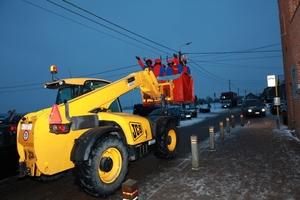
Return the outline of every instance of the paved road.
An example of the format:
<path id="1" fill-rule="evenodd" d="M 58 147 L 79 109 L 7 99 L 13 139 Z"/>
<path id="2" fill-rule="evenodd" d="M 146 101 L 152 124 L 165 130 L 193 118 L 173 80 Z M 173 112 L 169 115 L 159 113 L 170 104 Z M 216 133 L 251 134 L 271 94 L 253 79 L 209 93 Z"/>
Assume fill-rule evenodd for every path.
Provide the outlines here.
<path id="1" fill-rule="evenodd" d="M 191 166 L 191 157 L 190 153 L 182 154 L 176 159 L 168 161 L 156 159 L 154 156 L 150 155 L 145 158 L 132 163 L 129 168 L 128 179 L 137 180 L 139 189 L 139 199 L 162 199 L 166 200 L 173 199 L 264 199 L 300 199 L 300 153 L 299 142 L 292 138 L 273 131 L 276 128 L 274 116 L 269 115 L 265 118 L 256 118 L 250 119 L 250 125 L 242 127 L 238 125 L 233 128 L 229 134 L 225 133 L 225 140 L 221 141 L 217 133 L 215 140 L 216 151 L 211 151 L 209 147 L 209 140 L 202 140 L 198 146 L 200 161 L 200 165 L 198 170 L 193 170 Z M 48 183 L 41 183 L 30 179 L 16 180 L 0 183 L 0 191 L 1 199 L 74 199 L 96 199 L 85 194 L 79 191 L 77 187 L 73 183 L 73 178 L 70 171 L 65 177 L 54 182 Z M 120 189 L 116 194 L 105 199 L 122 199 Z M 181 132 L 182 135 L 188 132 Z"/>

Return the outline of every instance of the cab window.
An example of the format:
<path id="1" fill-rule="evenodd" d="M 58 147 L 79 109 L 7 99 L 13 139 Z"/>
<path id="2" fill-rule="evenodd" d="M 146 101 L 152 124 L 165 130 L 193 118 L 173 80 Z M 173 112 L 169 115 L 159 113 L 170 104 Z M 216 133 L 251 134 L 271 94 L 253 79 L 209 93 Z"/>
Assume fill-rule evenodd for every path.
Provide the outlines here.
<path id="1" fill-rule="evenodd" d="M 94 80 L 90 81 L 91 80 L 87 81 L 84 84 L 82 93 L 84 94 L 99 88 L 104 86 L 108 84 L 109 84 L 109 83 L 101 81 Z"/>
<path id="2" fill-rule="evenodd" d="M 122 112 L 122 110 L 120 104 L 119 99 L 115 99 L 117 100 L 113 101 L 111 105 L 109 106 L 108 111 L 113 112 Z"/>
<path id="3" fill-rule="evenodd" d="M 80 86 L 72 85 L 73 86 L 66 87 L 59 90 L 56 102 L 56 104 L 60 104 L 64 102 L 64 100 L 68 101 L 79 96 L 80 95 L 79 90 L 80 92 Z"/>

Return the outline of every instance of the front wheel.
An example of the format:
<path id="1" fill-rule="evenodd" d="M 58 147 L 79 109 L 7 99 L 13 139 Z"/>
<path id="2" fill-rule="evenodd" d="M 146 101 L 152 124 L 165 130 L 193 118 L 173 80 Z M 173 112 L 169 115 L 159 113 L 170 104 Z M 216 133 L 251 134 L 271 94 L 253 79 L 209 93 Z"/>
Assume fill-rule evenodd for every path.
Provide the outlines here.
<path id="1" fill-rule="evenodd" d="M 163 132 L 159 135 L 158 136 L 156 140 L 156 147 L 155 156 L 159 158 L 170 159 L 174 158 L 177 156 L 179 145 L 179 134 L 177 128 L 174 124 L 168 124 Z"/>
<path id="2" fill-rule="evenodd" d="M 121 139 L 120 140 L 117 136 L 109 135 L 102 138 L 98 139 L 91 149 L 91 151 L 88 160 L 84 161 L 75 161 L 75 182 L 78 186 L 80 190 L 82 190 L 88 194 L 97 197 L 106 197 L 115 193 L 120 187 L 125 178 L 128 171 L 129 159 L 129 155 L 126 146 Z"/>

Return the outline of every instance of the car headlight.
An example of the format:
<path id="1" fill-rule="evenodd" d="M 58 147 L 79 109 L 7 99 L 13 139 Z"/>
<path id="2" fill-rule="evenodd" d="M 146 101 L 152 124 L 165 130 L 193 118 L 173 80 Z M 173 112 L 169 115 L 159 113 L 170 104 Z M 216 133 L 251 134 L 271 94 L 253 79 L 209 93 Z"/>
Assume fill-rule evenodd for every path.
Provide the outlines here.
<path id="1" fill-rule="evenodd" d="M 252 112 L 252 109 L 248 109 L 248 112 Z"/>
<path id="2" fill-rule="evenodd" d="M 267 110 L 264 108 L 262 108 L 262 112 L 265 112 Z"/>

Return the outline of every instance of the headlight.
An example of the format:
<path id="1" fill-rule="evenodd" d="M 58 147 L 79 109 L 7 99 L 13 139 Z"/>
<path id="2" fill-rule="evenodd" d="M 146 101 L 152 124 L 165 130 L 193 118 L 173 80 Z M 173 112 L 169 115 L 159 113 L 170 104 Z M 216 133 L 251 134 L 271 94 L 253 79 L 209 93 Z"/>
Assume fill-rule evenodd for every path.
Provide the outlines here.
<path id="1" fill-rule="evenodd" d="M 252 112 L 252 109 L 248 109 L 248 112 Z"/>
<path id="2" fill-rule="evenodd" d="M 61 85 L 65 84 L 65 81 L 61 80 L 59 81 L 59 85 Z"/>
<path id="3" fill-rule="evenodd" d="M 262 108 L 262 112 L 265 112 L 266 111 L 265 108 Z"/>

